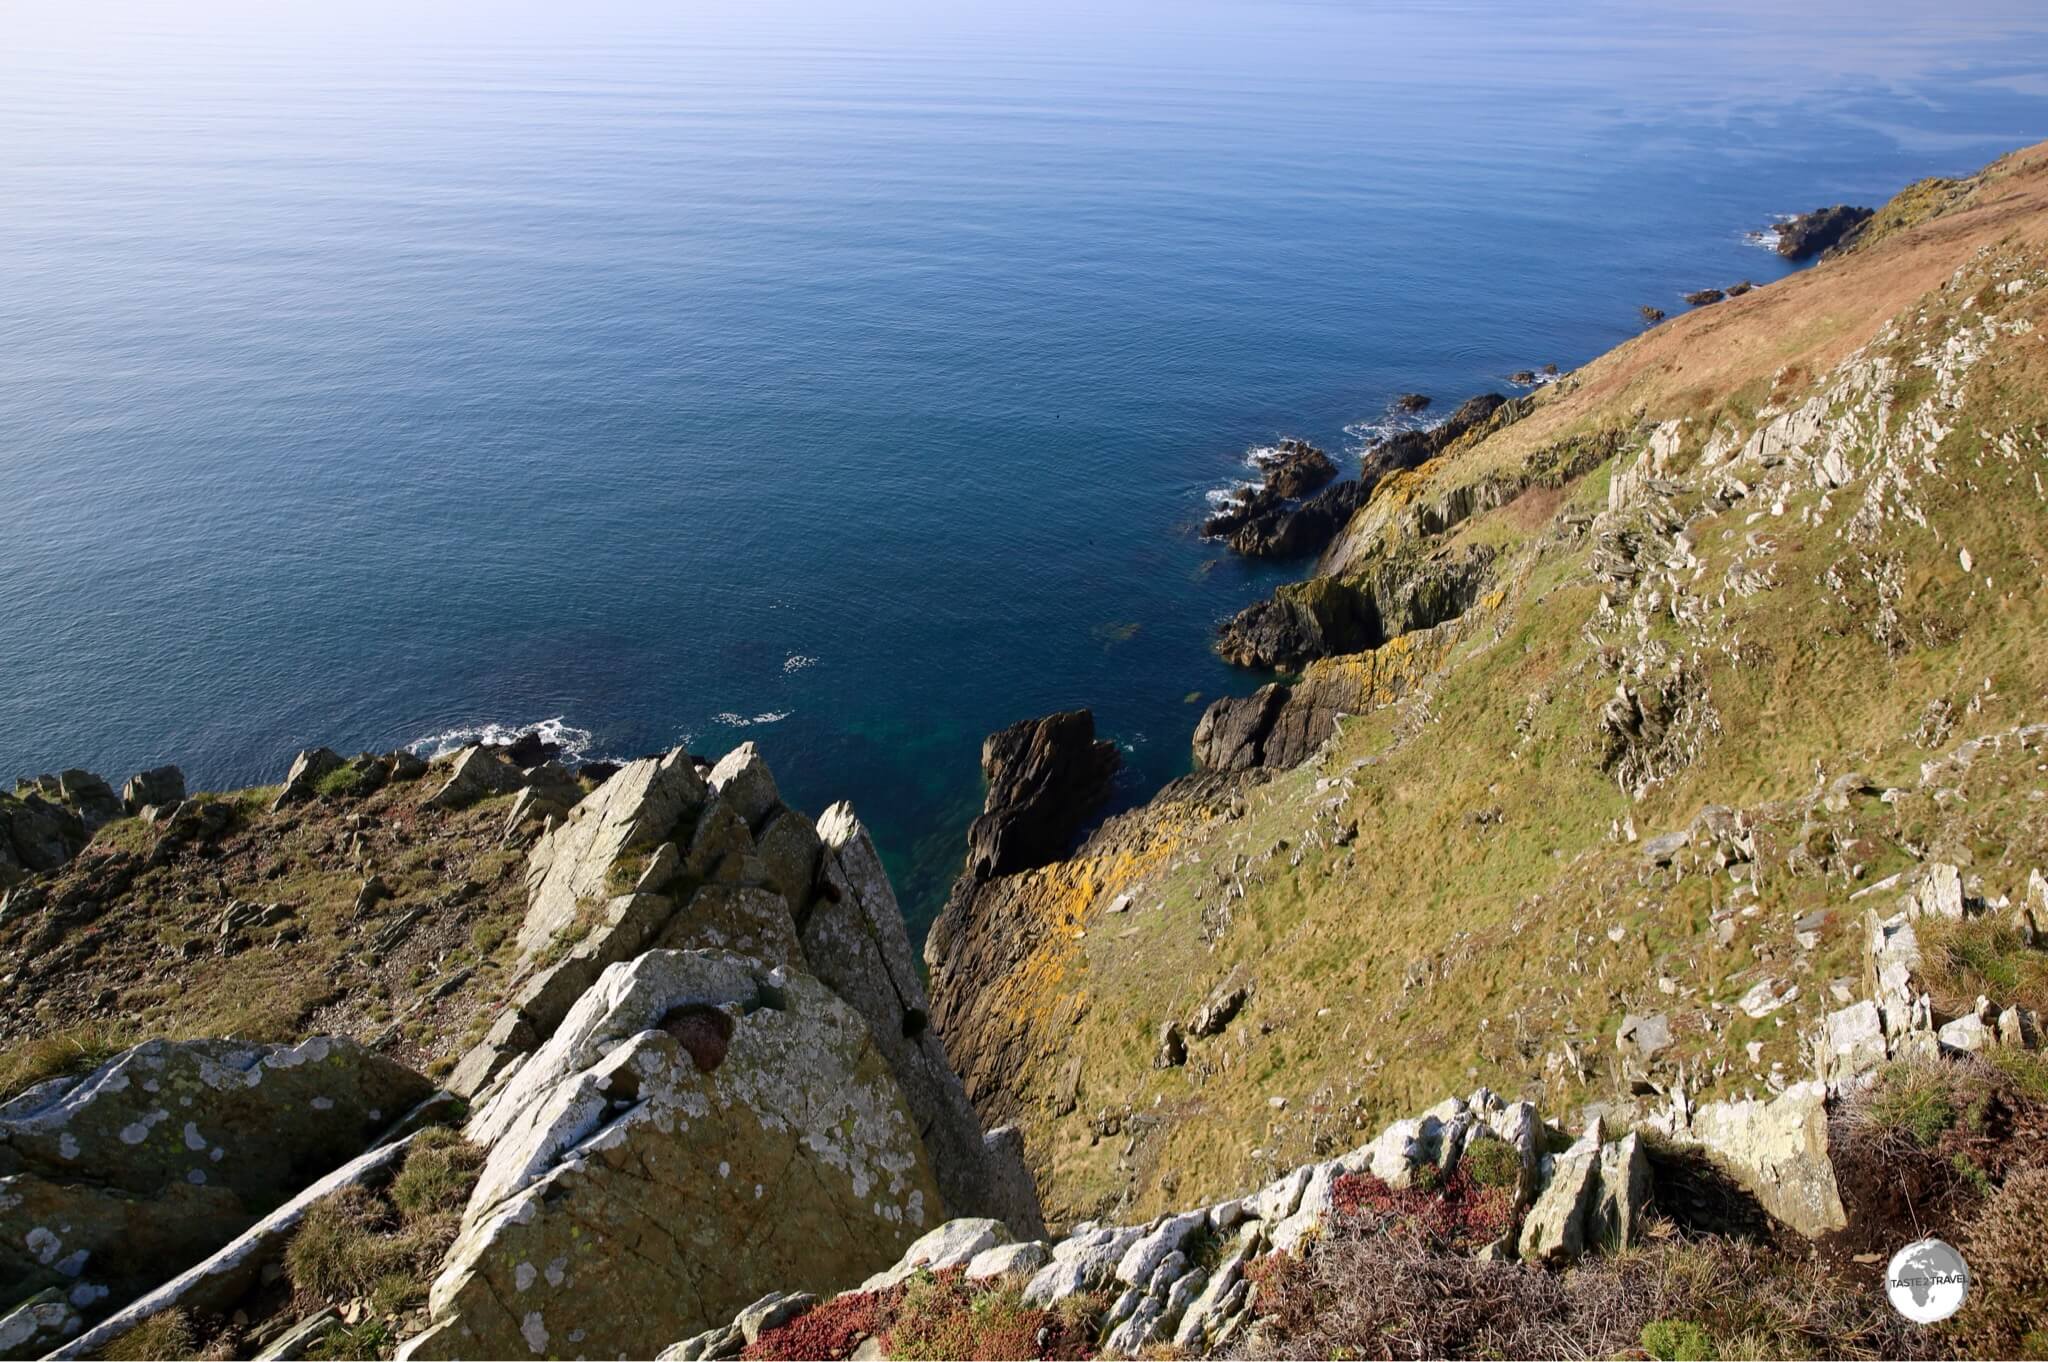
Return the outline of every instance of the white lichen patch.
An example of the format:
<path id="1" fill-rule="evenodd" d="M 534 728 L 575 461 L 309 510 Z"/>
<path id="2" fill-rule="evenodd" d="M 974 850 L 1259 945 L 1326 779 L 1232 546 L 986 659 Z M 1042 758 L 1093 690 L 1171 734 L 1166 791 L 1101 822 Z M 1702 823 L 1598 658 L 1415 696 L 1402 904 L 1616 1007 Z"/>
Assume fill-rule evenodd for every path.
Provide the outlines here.
<path id="1" fill-rule="evenodd" d="M 40 1265 L 49 1266 L 56 1261 L 62 1249 L 62 1240 L 46 1226 L 34 1226 L 24 1235 L 24 1244 Z"/>

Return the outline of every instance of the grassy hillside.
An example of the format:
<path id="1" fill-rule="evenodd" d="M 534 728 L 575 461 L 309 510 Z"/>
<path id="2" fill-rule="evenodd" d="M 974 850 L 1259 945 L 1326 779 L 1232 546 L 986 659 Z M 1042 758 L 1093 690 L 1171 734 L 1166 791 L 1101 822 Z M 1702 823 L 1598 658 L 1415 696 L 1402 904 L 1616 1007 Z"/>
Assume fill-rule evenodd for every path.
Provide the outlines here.
<path id="1" fill-rule="evenodd" d="M 367 794 L 336 778 L 311 802 L 272 811 L 276 786 L 193 798 L 177 820 L 118 819 L 99 829 L 82 855 L 54 875 L 16 890 L 0 920 L 0 1100 L 45 1076 L 84 1067 L 127 1045 L 151 1038 L 231 1037 L 255 1041 L 293 1040 L 314 1032 L 347 1033 L 438 1074 L 489 1019 L 512 957 L 510 938 L 525 908 L 525 839 L 508 845 L 500 836 L 513 796 L 500 796 L 452 813 L 426 803 L 447 775 L 441 767 Z"/>
<path id="2" fill-rule="evenodd" d="M 1111 823 L 1071 861 L 1017 877 L 1011 906 L 1034 925 L 1019 959 L 937 974 L 986 1013 L 948 1043 L 986 1113 L 1023 1123 L 1053 1219 L 1151 1211 L 1248 1186 L 1475 1083 L 1539 1097 L 1549 1112 L 1664 1092 L 1761 1093 L 1810 1071 L 1805 1036 L 1859 981 L 1863 910 L 1891 911 L 1903 887 L 1881 882 L 1932 860 L 1958 865 L 1973 896 L 2017 901 L 2048 856 L 2048 753 L 2026 726 L 2048 718 L 2043 575 L 2048 537 L 2048 149 L 2010 156 L 1965 186 L 1888 209 L 1884 235 L 1809 272 L 1670 321 L 1564 379 L 1496 428 L 1384 486 L 1325 557 L 1321 570 L 1343 584 L 1491 552 L 1488 586 L 1461 616 L 1367 654 L 1312 663 L 1297 697 L 1350 676 L 1398 677 L 1333 693 L 1398 700 L 1350 717 L 1306 764 L 1193 796 L 1179 790 Z M 1962 1010 L 1980 993 L 2048 1007 L 2048 966 L 1986 917 L 1929 950 L 1938 1001 Z M 1237 982 L 1251 998 L 1219 1034 L 1186 1038 L 1186 1063 L 1155 1068 L 1162 1029 Z M 1616 1036 L 1627 1014 L 1665 1016 L 1672 1042 L 1649 1062 L 1626 1062 Z"/>

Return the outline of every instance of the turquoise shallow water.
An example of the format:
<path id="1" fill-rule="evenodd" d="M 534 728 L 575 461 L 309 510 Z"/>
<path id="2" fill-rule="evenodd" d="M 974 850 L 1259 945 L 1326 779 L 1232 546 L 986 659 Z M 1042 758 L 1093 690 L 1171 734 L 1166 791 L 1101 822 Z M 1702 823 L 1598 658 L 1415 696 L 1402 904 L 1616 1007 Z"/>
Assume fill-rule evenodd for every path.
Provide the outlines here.
<path id="1" fill-rule="evenodd" d="M 1019 717 L 1086 703 L 1130 755 L 1126 800 L 1181 771 L 1200 696 L 1254 686 L 1207 653 L 1212 625 L 1295 570 L 1246 567 L 1194 536 L 1206 492 L 1240 476 L 1246 450 L 1288 432 L 1348 450 L 1399 390 L 1456 400 L 1528 365 L 1579 363 L 1633 333 L 1635 305 L 1784 269 L 1743 237 L 1775 214 L 1840 200 L 1875 202 L 1913 176 L 1962 172 L 2048 132 L 2048 17 L 2035 6 L 1781 5 L 1124 3 L 1016 6 L 622 3 L 465 6 L 120 5 L 85 2 L 14 7 L 0 84 L 0 776 L 80 764 L 114 775 L 174 759 L 204 786 L 275 779 L 298 746 L 381 747 L 557 718 L 595 755 L 759 740 L 795 803 L 852 797 L 878 833 L 920 926 L 960 861 L 982 734 Z"/>

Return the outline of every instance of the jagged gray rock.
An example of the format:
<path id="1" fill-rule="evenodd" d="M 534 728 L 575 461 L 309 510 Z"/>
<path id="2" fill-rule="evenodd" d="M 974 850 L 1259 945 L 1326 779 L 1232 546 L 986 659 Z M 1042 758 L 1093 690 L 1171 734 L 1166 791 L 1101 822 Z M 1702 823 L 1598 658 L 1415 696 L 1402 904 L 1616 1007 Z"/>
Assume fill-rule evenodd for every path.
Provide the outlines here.
<path id="1" fill-rule="evenodd" d="M 164 765 L 138 773 L 127 781 L 122 792 L 121 801 L 126 813 L 137 814 L 146 806 L 168 807 L 186 798 L 186 782 L 182 771 L 177 765 Z"/>
<path id="2" fill-rule="evenodd" d="M 403 1357 L 520 1356 L 557 1351 L 650 1356 L 675 1340 L 716 1327 L 767 1288 L 825 1291 L 890 1261 L 940 1214 L 938 1189 L 897 1085 L 862 1019 L 815 978 L 724 952 L 655 950 L 607 969 L 547 1040 L 475 1114 L 466 1133 L 488 1152 L 460 1234 L 430 1294 L 433 1325 L 403 1349 Z M 633 1253 L 592 1250 L 628 1243 Z"/>

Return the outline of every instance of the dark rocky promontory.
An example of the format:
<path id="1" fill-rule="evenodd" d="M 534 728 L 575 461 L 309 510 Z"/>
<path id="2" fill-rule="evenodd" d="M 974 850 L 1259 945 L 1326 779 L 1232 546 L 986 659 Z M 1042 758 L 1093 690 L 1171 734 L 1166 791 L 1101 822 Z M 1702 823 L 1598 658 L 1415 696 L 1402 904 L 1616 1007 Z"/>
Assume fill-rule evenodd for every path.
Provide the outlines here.
<path id="1" fill-rule="evenodd" d="M 990 735 L 983 744 L 982 765 L 990 787 L 983 812 L 969 830 L 969 874 L 977 881 L 1038 866 L 1063 855 L 1083 819 L 1105 799 L 1122 757 L 1114 744 L 1096 739 L 1092 711 L 1081 709 L 1023 721 Z"/>
<path id="2" fill-rule="evenodd" d="M 1777 252 L 1787 260 L 1802 261 L 1843 245 L 1875 215 L 1871 208 L 1843 205 L 1835 205 L 1799 215 L 1778 226 Z"/>

